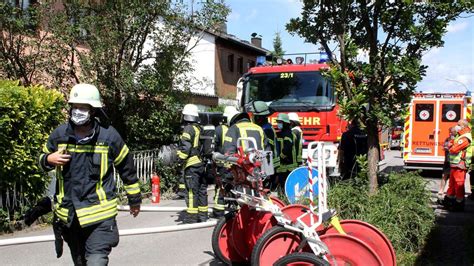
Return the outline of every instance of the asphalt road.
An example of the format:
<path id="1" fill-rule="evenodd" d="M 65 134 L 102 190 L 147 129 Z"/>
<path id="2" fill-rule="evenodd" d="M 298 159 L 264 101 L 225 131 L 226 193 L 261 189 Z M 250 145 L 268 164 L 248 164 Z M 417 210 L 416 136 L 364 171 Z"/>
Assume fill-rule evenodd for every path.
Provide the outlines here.
<path id="1" fill-rule="evenodd" d="M 214 258 L 211 245 L 212 226 L 207 228 L 175 232 L 146 234 L 127 236 L 121 236 L 119 246 L 114 248 L 110 256 L 110 265 L 220 265 Z M 57 259 L 55 254 L 53 241 L 40 243 L 5 246 L 0 246 L 0 261 L 2 265 L 71 265 L 72 261 L 66 244 L 62 258 Z M 119 212 L 117 219 L 119 229 L 147 228 L 153 227 L 177 225 L 180 213 L 176 212 L 141 212 L 139 216 L 135 218 L 131 217 L 127 212 Z M 388 172 L 401 170 L 402 160 L 399 151 L 387 151 L 385 163 L 379 169 Z M 18 232 L 14 234 L 0 236 L 0 240 L 4 239 L 53 234 L 50 227 L 42 228 L 37 226 L 27 230 Z M 185 207 L 184 200 L 168 200 L 153 206 L 168 206 Z M 434 172 L 432 177 L 427 176 L 431 188 L 436 189 L 439 178 Z M 208 193 L 213 194 L 211 188 Z"/>

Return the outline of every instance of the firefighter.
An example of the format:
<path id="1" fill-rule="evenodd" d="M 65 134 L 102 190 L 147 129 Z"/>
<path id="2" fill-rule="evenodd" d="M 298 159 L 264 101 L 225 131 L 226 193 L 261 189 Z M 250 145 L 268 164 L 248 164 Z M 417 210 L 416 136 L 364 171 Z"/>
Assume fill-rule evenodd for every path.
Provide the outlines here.
<path id="1" fill-rule="evenodd" d="M 262 128 L 256 124 L 250 121 L 250 116 L 246 113 L 235 110 L 228 114 L 229 120 L 229 128 L 225 136 L 223 150 L 225 154 L 233 154 L 237 153 L 237 142 L 238 138 L 243 137 L 251 137 L 255 139 L 257 147 L 251 147 L 259 150 L 263 150 L 270 151 L 271 147 L 268 141 Z M 250 148 L 241 143 L 245 149 Z"/>
<path id="2" fill-rule="evenodd" d="M 296 146 L 295 144 L 296 149 L 296 153 L 297 157 L 296 161 L 297 165 L 301 165 L 302 163 L 302 158 L 303 142 L 304 142 L 302 129 L 299 127 L 301 126 L 298 114 L 293 112 L 292 112 L 288 114 L 290 121 L 290 126 L 293 133 L 296 137 Z"/>
<path id="3" fill-rule="evenodd" d="M 351 178 L 356 176 L 359 172 L 359 166 L 356 160 L 357 156 L 366 154 L 368 153 L 367 138 L 367 134 L 362 130 L 360 128 L 357 118 L 354 118 L 349 126 L 348 130 L 342 134 L 338 152 L 338 156 L 339 168 L 341 172 L 341 177 L 343 180 Z"/>
<path id="4" fill-rule="evenodd" d="M 261 101 L 254 101 L 252 111 L 255 124 L 259 125 L 264 131 L 265 135 L 267 138 L 273 153 L 273 165 L 276 169 L 280 164 L 279 154 L 276 148 L 276 133 L 273 127 L 269 122 L 268 117 L 270 113 L 268 106 L 265 102 Z"/>
<path id="5" fill-rule="evenodd" d="M 459 129 L 457 135 L 449 149 L 449 159 L 451 168 L 448 189 L 445 197 L 441 204 L 445 206 L 448 210 L 457 211 L 464 211 L 464 200 L 465 190 L 464 186 L 466 174 L 470 166 L 472 154 L 471 144 L 472 140 L 471 132 L 468 121 L 464 119 L 460 119 L 456 127 Z"/>
<path id="6" fill-rule="evenodd" d="M 56 182 L 54 198 L 54 211 L 53 226 L 56 238 L 56 251 L 59 258 L 62 253 L 62 238 L 67 242 L 75 265 L 107 265 L 109 252 L 119 243 L 119 236 L 115 217 L 117 213 L 117 199 L 116 186 L 113 167 L 117 170 L 123 182 L 130 207 L 130 213 L 135 217 L 140 213 L 141 195 L 135 167 L 128 148 L 117 131 L 112 127 L 96 119 L 100 114 L 102 106 L 98 89 L 94 86 L 89 84 L 77 84 L 72 88 L 68 102 L 70 106 L 69 121 L 61 125 L 52 132 L 43 148 L 43 152 L 39 158 L 40 166 L 47 171 L 56 170 Z"/>
<path id="7" fill-rule="evenodd" d="M 278 176 L 277 183 L 275 187 L 281 186 L 284 193 L 284 188 L 287 176 L 292 170 L 296 168 L 296 162 L 297 158 L 296 153 L 296 136 L 292 132 L 290 126 L 290 122 L 288 114 L 284 113 L 279 113 L 277 119 L 277 126 L 279 130 L 277 133 L 277 140 L 279 149 L 280 159 L 280 165 L 277 171 Z"/>
<path id="8" fill-rule="evenodd" d="M 214 206 L 212 216 L 215 218 L 219 218 L 223 216 L 225 211 L 225 207 L 223 185 L 223 181 L 225 181 L 232 178 L 231 173 L 222 166 L 217 166 L 217 172 L 218 176 L 216 179 L 215 191 L 214 202 Z M 216 127 L 215 135 L 215 151 L 220 153 L 224 153 L 223 148 L 224 138 L 228 130 L 228 119 L 229 115 L 237 112 L 236 108 L 232 106 L 226 106 L 224 111 L 223 118 L 220 125 Z"/>
<path id="9" fill-rule="evenodd" d="M 273 166 L 276 170 L 280 165 L 280 159 L 279 154 L 276 147 L 276 133 L 272 125 L 268 122 L 268 117 L 270 113 L 268 106 L 265 102 L 261 101 L 253 101 L 250 109 L 253 114 L 253 118 L 254 122 L 262 128 L 269 143 L 273 154 Z M 265 187 L 269 188 L 273 179 L 276 177 L 272 176 L 269 180 L 265 182 Z"/>
<path id="10" fill-rule="evenodd" d="M 191 104 L 186 104 L 182 111 L 182 122 L 184 127 L 180 139 L 178 146 L 177 155 L 182 162 L 183 165 L 184 179 L 187 192 L 185 196 L 185 200 L 187 205 L 186 215 L 183 221 L 185 223 L 190 223 L 203 222 L 207 221 L 208 217 L 207 186 L 207 180 L 205 174 L 205 166 L 200 157 L 200 149 L 199 142 L 201 131 L 199 124 L 200 119 L 199 118 L 197 105 Z"/>

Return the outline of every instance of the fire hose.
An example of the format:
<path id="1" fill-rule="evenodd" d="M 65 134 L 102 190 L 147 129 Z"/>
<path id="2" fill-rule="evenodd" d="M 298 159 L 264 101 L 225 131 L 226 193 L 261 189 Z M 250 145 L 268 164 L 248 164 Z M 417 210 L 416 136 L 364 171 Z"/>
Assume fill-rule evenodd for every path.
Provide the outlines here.
<path id="1" fill-rule="evenodd" d="M 166 226 L 154 227 L 145 228 L 129 229 L 119 230 L 119 235 L 122 236 L 159 233 L 171 232 L 187 230 L 198 229 L 210 227 L 215 226 L 218 220 L 213 220 L 205 222 L 201 223 L 189 224 Z M 0 246 L 4 246 L 26 244 L 55 241 L 54 235 L 45 235 L 43 236 L 39 236 L 27 237 L 4 239 L 0 240 Z"/>

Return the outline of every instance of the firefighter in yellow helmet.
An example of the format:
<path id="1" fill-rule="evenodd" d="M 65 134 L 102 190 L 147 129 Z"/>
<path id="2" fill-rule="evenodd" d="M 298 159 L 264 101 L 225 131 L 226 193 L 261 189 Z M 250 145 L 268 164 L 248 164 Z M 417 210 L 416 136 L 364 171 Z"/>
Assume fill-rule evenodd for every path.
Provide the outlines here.
<path id="1" fill-rule="evenodd" d="M 184 172 L 184 179 L 187 192 L 185 195 L 185 199 L 187 206 L 186 215 L 183 221 L 185 223 L 205 222 L 208 218 L 207 182 L 205 174 L 205 166 L 200 157 L 200 139 L 201 129 L 198 123 L 200 122 L 197 105 L 192 104 L 186 104 L 182 111 L 182 122 L 184 127 L 180 139 L 177 152 L 178 158 L 182 161 Z"/>
<path id="2" fill-rule="evenodd" d="M 96 119 L 102 107 L 99 92 L 95 86 L 88 84 L 77 84 L 71 90 L 69 99 L 70 109 L 69 121 L 61 125 L 52 132 L 43 148 L 43 152 L 39 158 L 40 165 L 45 171 L 56 170 L 56 186 L 54 198 L 54 211 L 53 226 L 56 238 L 56 251 L 59 258 L 62 254 L 62 238 L 67 242 L 75 265 L 106 265 L 112 248 L 118 244 L 119 236 L 115 217 L 117 213 L 117 194 L 113 167 L 117 170 L 123 182 L 130 207 L 130 213 L 135 217 L 140 212 L 141 194 L 133 160 L 128 148 L 117 131 L 112 126 L 106 125 Z"/>

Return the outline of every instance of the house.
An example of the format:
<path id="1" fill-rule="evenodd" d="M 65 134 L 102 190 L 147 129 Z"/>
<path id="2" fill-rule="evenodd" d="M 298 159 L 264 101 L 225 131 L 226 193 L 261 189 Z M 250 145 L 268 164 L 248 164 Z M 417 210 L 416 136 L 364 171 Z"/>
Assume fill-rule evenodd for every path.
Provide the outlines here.
<path id="1" fill-rule="evenodd" d="M 194 86 L 191 91 L 193 96 L 190 102 L 213 107 L 219 104 L 234 104 L 236 95 L 236 86 L 238 79 L 252 67 L 256 65 L 256 60 L 258 56 L 266 56 L 270 51 L 261 47 L 262 39 L 259 37 L 252 37 L 250 42 L 238 38 L 233 35 L 227 33 L 225 29 L 218 32 L 203 31 L 202 35 L 198 37 L 194 40 L 195 46 L 191 51 L 191 61 L 195 68 L 193 75 L 195 79 L 201 81 Z"/>

